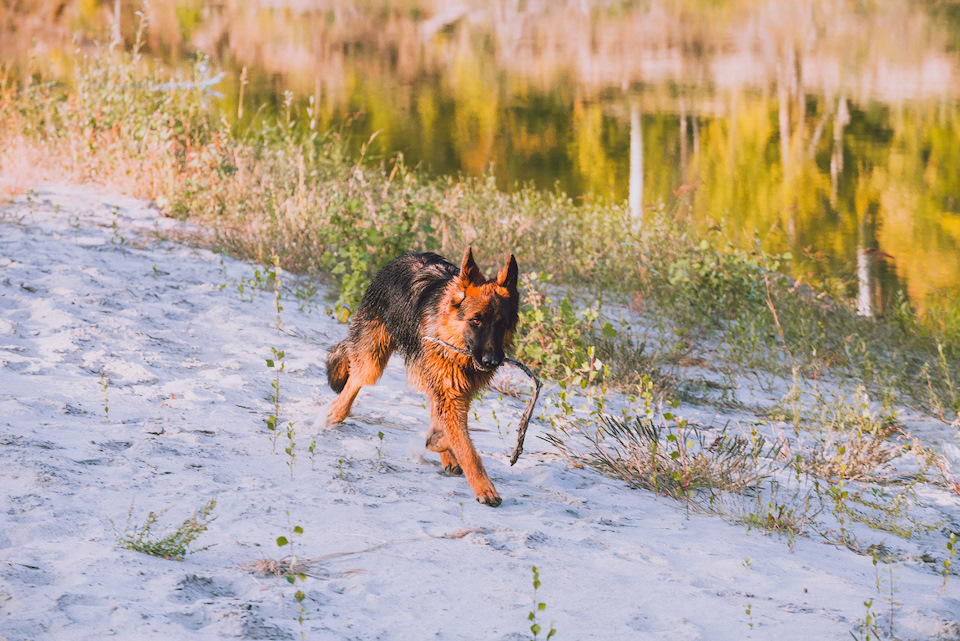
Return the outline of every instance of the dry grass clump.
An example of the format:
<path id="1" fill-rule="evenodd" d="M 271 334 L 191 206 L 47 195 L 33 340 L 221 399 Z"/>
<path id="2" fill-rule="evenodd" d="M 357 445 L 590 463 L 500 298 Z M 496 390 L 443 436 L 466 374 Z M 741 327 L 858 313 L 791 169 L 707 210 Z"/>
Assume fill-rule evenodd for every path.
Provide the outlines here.
<path id="1" fill-rule="evenodd" d="M 645 489 L 678 499 L 689 499 L 699 492 L 724 491 L 735 492 L 757 487 L 771 470 L 777 447 L 768 447 L 763 437 L 745 438 L 724 433 L 709 434 L 679 418 L 672 427 L 651 417 L 615 417 L 601 414 L 597 418 L 598 424 L 593 431 L 580 427 L 565 430 L 562 435 L 550 434 L 545 437 L 576 467 L 588 467 L 608 476 L 621 479 L 634 488 Z M 673 420 L 672 415 L 666 413 L 665 420 Z M 586 442 L 584 447 L 577 445 L 580 440 Z"/>
<path id="2" fill-rule="evenodd" d="M 901 424 L 889 407 L 885 406 L 878 412 L 871 410 L 869 395 L 864 387 L 860 386 L 855 390 L 853 403 L 842 397 L 829 404 L 818 396 L 819 419 L 813 419 L 826 429 L 811 447 L 798 446 L 795 454 L 797 468 L 815 477 L 833 481 L 846 480 L 881 483 L 895 480 L 896 474 L 891 463 L 910 449 Z"/>
<path id="3" fill-rule="evenodd" d="M 935 466 L 939 473 L 942 484 L 950 491 L 956 495 L 960 495 L 960 480 L 959 482 L 951 469 L 949 461 L 943 456 L 934 454 L 931 458 L 931 463 Z"/>
<path id="4" fill-rule="evenodd" d="M 771 481 L 767 486 L 749 496 L 740 495 L 723 499 L 712 507 L 716 512 L 735 521 L 746 525 L 750 529 L 756 528 L 767 534 L 777 534 L 786 537 L 791 547 L 798 537 L 806 535 L 818 526 L 818 520 L 824 510 L 824 505 L 813 492 L 785 486 L 777 481 Z"/>
<path id="5" fill-rule="evenodd" d="M 890 463 L 906 451 L 904 444 L 890 442 L 879 432 L 865 432 L 857 431 L 852 433 L 843 433 L 831 432 L 827 439 L 819 441 L 803 457 L 803 468 L 812 475 L 826 479 L 839 479 L 876 482 L 892 480 L 894 471 Z"/>
<path id="6" fill-rule="evenodd" d="M 294 556 L 288 556 L 278 559 L 264 558 L 244 563 L 237 566 L 242 570 L 264 577 L 283 578 L 292 576 L 303 575 L 315 578 L 329 577 L 330 573 L 323 569 L 323 562 L 326 558 L 308 559 L 298 558 Z"/>

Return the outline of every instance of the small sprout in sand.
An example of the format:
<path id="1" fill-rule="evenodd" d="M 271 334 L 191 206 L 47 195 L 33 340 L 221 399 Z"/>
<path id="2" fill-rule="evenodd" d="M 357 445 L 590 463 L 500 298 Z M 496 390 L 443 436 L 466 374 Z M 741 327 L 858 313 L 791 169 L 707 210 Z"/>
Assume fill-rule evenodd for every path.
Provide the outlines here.
<path id="1" fill-rule="evenodd" d="M 109 401 L 108 388 L 109 380 L 106 376 L 105 373 L 101 372 L 100 377 L 100 383 L 104 396 L 104 408 L 105 418 L 108 424 L 109 422 Z"/>
<path id="2" fill-rule="evenodd" d="M 527 618 L 531 622 L 530 629 L 533 635 L 530 641 L 534 641 L 539 638 L 542 627 L 537 621 L 537 613 L 545 611 L 546 607 L 546 603 L 537 601 L 537 593 L 541 584 L 539 576 L 539 571 L 536 566 L 532 566 L 533 580 L 533 608 L 529 613 Z M 544 638 L 549 639 L 558 633 L 551 622 L 549 630 Z"/>
<path id="3" fill-rule="evenodd" d="M 281 313 L 283 309 L 282 302 L 282 286 L 280 260 L 278 256 L 274 254 L 271 257 L 272 270 L 267 272 L 267 276 L 273 281 L 275 297 L 274 304 L 276 313 L 275 326 L 279 333 L 281 330 Z"/>
<path id="4" fill-rule="evenodd" d="M 299 559 L 293 551 L 295 537 L 303 534 L 303 529 L 300 525 L 296 525 L 292 529 L 289 539 L 283 536 L 278 537 L 276 540 L 278 547 L 290 546 L 291 555 L 287 557 L 288 563 L 287 571 L 283 574 L 288 582 L 295 587 L 298 581 L 302 583 L 306 581 L 307 575 L 305 568 L 301 568 Z M 294 592 L 294 600 L 296 601 L 298 609 L 298 616 L 297 620 L 300 629 L 301 639 L 305 639 L 306 637 L 304 626 L 304 621 L 309 614 L 306 610 L 303 603 L 306 594 L 299 588 Z"/>
<path id="5" fill-rule="evenodd" d="M 294 428 L 294 423 L 291 421 L 286 424 L 285 432 L 288 440 L 288 445 L 283 449 L 288 456 L 287 464 L 289 466 L 291 478 L 293 477 L 294 467 L 297 455 L 296 450 L 296 443 L 295 438 L 296 434 Z"/>
<path id="6" fill-rule="evenodd" d="M 113 205 L 108 206 L 108 207 L 113 215 L 113 220 L 111 225 L 112 233 L 112 244 L 124 245 L 126 241 L 125 237 L 120 234 L 118 226 L 120 207 Z"/>
<path id="7" fill-rule="evenodd" d="M 956 548 L 957 537 L 955 533 L 951 532 L 946 546 L 948 554 L 947 558 L 943 562 L 943 569 L 941 573 L 943 577 L 943 581 L 941 587 L 941 591 L 945 591 L 947 583 L 950 579 L 949 575 L 951 570 L 952 563 Z"/>
<path id="8" fill-rule="evenodd" d="M 267 367 L 274 371 L 274 378 L 271 382 L 271 391 L 270 400 L 273 406 L 273 413 L 269 414 L 266 420 L 266 427 L 271 433 L 271 440 L 275 448 L 278 433 L 278 425 L 280 413 L 280 373 L 284 371 L 285 364 L 283 360 L 285 356 L 284 351 L 271 348 L 272 358 L 265 359 Z"/>
<path id="9" fill-rule="evenodd" d="M 865 609 L 865 615 L 863 620 L 858 622 L 856 630 L 858 634 L 851 633 L 851 637 L 859 641 L 868 641 L 879 640 L 881 633 L 878 626 L 878 618 L 875 612 L 872 610 L 874 599 L 870 599 L 863 602 Z"/>
<path id="10" fill-rule="evenodd" d="M 133 504 L 132 502 L 124 529 L 121 533 L 111 519 L 110 523 L 113 527 L 117 542 L 120 547 L 168 559 L 182 561 L 185 555 L 207 549 L 212 546 L 206 546 L 195 549 L 188 549 L 216 517 L 211 516 L 216 504 L 216 497 L 209 500 L 203 507 L 186 520 L 174 531 L 161 538 L 151 538 L 151 530 L 159 518 L 168 508 L 158 513 L 150 512 L 143 526 L 132 525 Z"/>

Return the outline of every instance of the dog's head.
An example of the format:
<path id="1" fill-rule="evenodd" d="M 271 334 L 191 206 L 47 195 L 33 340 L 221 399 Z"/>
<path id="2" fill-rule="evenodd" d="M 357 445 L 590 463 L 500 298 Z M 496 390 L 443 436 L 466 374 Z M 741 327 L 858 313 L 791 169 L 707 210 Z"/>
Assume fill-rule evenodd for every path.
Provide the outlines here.
<path id="1" fill-rule="evenodd" d="M 502 363 L 505 357 L 504 350 L 509 347 L 518 320 L 519 294 L 517 287 L 518 277 L 518 268 L 515 257 L 511 254 L 505 265 L 493 279 L 487 280 L 473 258 L 472 251 L 469 247 L 464 256 L 459 274 L 451 284 L 450 307 L 450 325 L 456 325 L 456 330 L 449 333 L 459 335 L 465 349 L 471 353 L 475 366 L 482 371 L 492 371 Z"/>

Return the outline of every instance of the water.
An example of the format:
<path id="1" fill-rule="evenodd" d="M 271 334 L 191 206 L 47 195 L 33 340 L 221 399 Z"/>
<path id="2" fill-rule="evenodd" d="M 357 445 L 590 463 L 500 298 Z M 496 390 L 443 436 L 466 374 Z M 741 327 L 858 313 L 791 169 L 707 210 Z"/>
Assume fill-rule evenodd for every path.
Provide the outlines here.
<path id="1" fill-rule="evenodd" d="M 758 237 L 766 250 L 793 253 L 795 276 L 833 286 L 856 299 L 862 314 L 875 313 L 903 290 L 920 309 L 935 300 L 957 300 L 960 282 L 960 7 L 946 3 L 898 2 L 684 0 L 672 3 L 579 1 L 430 2 L 422 0 L 347 2 L 320 1 L 152 0 L 148 49 L 174 65 L 184 64 L 199 49 L 212 57 L 212 67 L 226 69 L 221 106 L 227 116 L 248 123 L 260 104 L 275 110 L 287 89 L 301 102 L 313 95 L 322 122 L 331 127 L 348 120 L 355 147 L 374 157 L 402 154 L 406 162 L 436 174 L 493 174 L 503 190 L 526 184 L 580 196 L 628 201 L 638 216 L 659 203 L 688 216 L 719 241 L 748 247 Z M 39 2 L 19 15 L 8 12 L 0 55 L 12 60 L 40 42 L 46 55 L 69 49 L 68 35 L 78 29 L 108 40 L 114 2 Z M 135 5 L 121 1 L 120 36 L 133 40 Z M 241 69 L 246 69 L 243 106 L 239 105 Z"/>

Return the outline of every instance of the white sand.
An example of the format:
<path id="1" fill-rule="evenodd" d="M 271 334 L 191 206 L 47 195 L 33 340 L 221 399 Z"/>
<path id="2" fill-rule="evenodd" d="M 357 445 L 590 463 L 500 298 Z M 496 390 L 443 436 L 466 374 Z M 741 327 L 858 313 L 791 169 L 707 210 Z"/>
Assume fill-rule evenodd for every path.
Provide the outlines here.
<path id="1" fill-rule="evenodd" d="M 301 524 L 295 552 L 305 559 L 356 551 L 324 560 L 302 585 L 308 616 L 302 630 L 309 639 L 530 639 L 531 565 L 541 569 L 542 625 L 554 622 L 559 639 L 790 640 L 849 639 L 871 598 L 873 611 L 901 639 L 958 638 L 960 583 L 955 577 L 942 592 L 939 568 L 918 559 L 921 552 L 943 559 L 946 544 L 942 530 L 910 543 L 884 533 L 866 533 L 898 552 L 898 563 L 880 566 L 879 582 L 870 558 L 825 543 L 821 537 L 800 538 L 791 552 L 785 541 L 712 516 L 688 514 L 674 502 L 567 465 L 538 437 L 546 427 L 535 420 L 525 454 L 514 468 L 506 464 L 514 434 L 499 431 L 490 410 L 505 424 L 520 415 L 524 400 L 488 396 L 479 403 L 474 440 L 505 503 L 498 510 L 478 505 L 464 479 L 443 476 L 437 458 L 422 448 L 428 415 L 420 395 L 407 387 L 401 361 L 395 358 L 379 384 L 360 393 L 353 417 L 337 428 L 317 428 L 314 421 L 334 395 L 325 384 L 325 349 L 346 330 L 319 310 L 303 313 L 291 297 L 284 301 L 282 327 L 309 340 L 275 331 L 273 292 L 246 288 L 242 301 L 234 281 L 252 276 L 254 267 L 153 236 L 175 232 L 179 224 L 161 217 L 146 203 L 77 186 L 47 186 L 2 208 L 0 229 L 0 639 L 299 639 L 295 588 L 283 580 L 257 576 L 240 565 L 289 553 L 274 542 Z M 142 525 L 148 512 L 170 508 L 156 528 L 166 532 L 216 495 L 215 519 L 196 546 L 213 545 L 178 562 L 119 548 L 110 519 L 122 530 L 133 501 L 132 525 Z M 264 420 L 270 411 L 272 372 L 264 365 L 272 347 L 287 352 L 281 378 L 282 419 L 294 421 L 298 454 L 291 474 L 283 436 L 273 448 Z M 958 530 L 958 497 L 928 485 L 919 497 Z M 315 458 L 305 451 L 315 438 Z"/>

